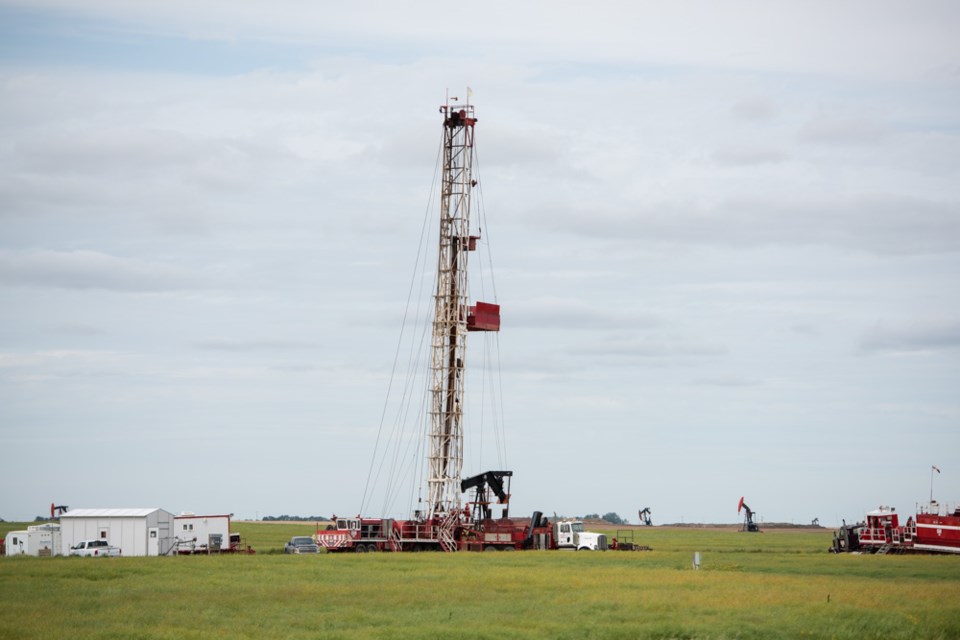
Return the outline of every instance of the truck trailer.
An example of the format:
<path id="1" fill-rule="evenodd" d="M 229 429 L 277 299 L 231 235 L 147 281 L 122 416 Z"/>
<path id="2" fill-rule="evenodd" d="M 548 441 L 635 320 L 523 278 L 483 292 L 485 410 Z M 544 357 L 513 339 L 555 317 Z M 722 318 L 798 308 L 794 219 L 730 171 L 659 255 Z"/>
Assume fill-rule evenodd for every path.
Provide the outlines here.
<path id="1" fill-rule="evenodd" d="M 61 555 L 61 536 L 60 525 L 55 523 L 45 523 L 45 524 L 29 526 L 26 530 L 9 532 L 5 539 L 5 554 L 9 556 L 17 555 L 46 556 Z"/>

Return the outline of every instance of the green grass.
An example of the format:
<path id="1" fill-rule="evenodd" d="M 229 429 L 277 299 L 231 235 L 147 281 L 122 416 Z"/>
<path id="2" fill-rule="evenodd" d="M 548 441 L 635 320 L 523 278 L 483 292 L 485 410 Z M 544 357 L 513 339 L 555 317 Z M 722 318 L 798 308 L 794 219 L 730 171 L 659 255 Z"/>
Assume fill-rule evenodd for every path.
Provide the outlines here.
<path id="1" fill-rule="evenodd" d="M 317 532 L 317 523 L 284 523 L 231 522 L 231 531 L 240 533 L 243 546 L 250 546 L 257 554 L 268 553 L 282 553 L 285 544 L 294 536 L 311 536 Z M 321 528 L 328 523 L 320 523 Z"/>
<path id="2" fill-rule="evenodd" d="M 12 531 L 26 530 L 28 526 L 32 526 L 39 523 L 29 522 L 0 522 L 0 538 L 5 538 L 8 533 Z"/>
<path id="3" fill-rule="evenodd" d="M 734 532 L 654 529 L 643 531 L 639 542 L 655 548 L 649 552 L 531 552 L 459 554 L 327 554 L 292 556 L 264 553 L 248 556 L 96 559 L 72 558 L 6 558 L 0 564 L 0 638 L 258 638 L 759 638 L 960 638 L 960 557 L 827 555 L 830 532 L 743 534 Z M 236 527 L 268 549 L 288 537 L 287 525 L 242 523 Z M 702 552 L 701 571 L 690 569 L 692 551 Z"/>

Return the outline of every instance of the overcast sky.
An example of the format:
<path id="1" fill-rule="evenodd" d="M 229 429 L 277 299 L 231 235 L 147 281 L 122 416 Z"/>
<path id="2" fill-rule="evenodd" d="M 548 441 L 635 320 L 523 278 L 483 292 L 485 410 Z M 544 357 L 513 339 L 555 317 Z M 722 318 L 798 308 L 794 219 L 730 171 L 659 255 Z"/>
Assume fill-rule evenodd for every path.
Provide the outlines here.
<path id="1" fill-rule="evenodd" d="M 740 495 L 766 521 L 840 523 L 885 503 L 908 513 L 932 491 L 941 501 L 960 501 L 960 4 L 944 2 L 590 2 L 395 3 L 0 0 L 0 481 L 0 519 L 33 519 L 55 502 L 76 507 L 148 507 L 247 516 L 352 514 L 360 510 L 388 394 L 403 386 L 391 374 L 431 190 L 444 97 L 473 89 L 487 254 L 503 316 L 496 371 L 502 391 L 500 456 L 485 453 L 491 428 L 469 418 L 465 474 L 505 465 L 513 471 L 514 514 L 616 512 L 632 521 L 649 506 L 655 522 L 735 522 Z M 408 515 L 406 500 L 386 507 L 367 500 L 366 515 Z M 469 363 L 490 345 L 471 335 Z"/>

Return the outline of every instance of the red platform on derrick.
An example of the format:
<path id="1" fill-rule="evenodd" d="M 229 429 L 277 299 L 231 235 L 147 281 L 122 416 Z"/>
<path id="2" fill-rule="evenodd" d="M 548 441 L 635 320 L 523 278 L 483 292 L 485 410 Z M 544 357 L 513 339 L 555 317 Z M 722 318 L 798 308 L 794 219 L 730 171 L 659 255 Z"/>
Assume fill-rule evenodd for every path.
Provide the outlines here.
<path id="1" fill-rule="evenodd" d="M 467 323 L 467 327 L 468 331 L 500 331 L 500 305 L 481 302 L 477 302 L 475 306 L 470 306 L 468 310 Z"/>

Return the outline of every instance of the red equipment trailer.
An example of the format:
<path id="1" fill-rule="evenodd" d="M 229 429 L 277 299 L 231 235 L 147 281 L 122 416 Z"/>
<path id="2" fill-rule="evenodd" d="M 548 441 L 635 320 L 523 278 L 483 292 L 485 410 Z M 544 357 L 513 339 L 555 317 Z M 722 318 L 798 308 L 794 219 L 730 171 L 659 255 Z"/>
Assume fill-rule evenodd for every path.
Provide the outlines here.
<path id="1" fill-rule="evenodd" d="M 919 506 L 915 516 L 910 516 L 905 523 L 901 524 L 895 508 L 883 506 L 867 513 L 865 522 L 852 528 L 856 535 L 856 543 L 839 545 L 836 536 L 833 551 L 859 551 L 869 553 L 892 553 L 915 552 L 960 554 L 960 506 L 952 506 L 932 501 L 926 505 Z"/>
<path id="2" fill-rule="evenodd" d="M 539 512 L 535 512 L 529 521 L 512 519 L 508 514 L 511 471 L 489 471 L 461 481 L 461 492 L 474 491 L 473 500 L 458 512 L 454 512 L 443 518 L 424 518 L 415 513 L 415 519 L 403 520 L 384 518 L 352 518 L 334 517 L 334 523 L 316 534 L 317 544 L 331 552 L 428 551 L 484 551 L 556 548 L 554 532 L 550 522 Z M 493 504 L 503 507 L 502 518 L 492 518 Z"/>

